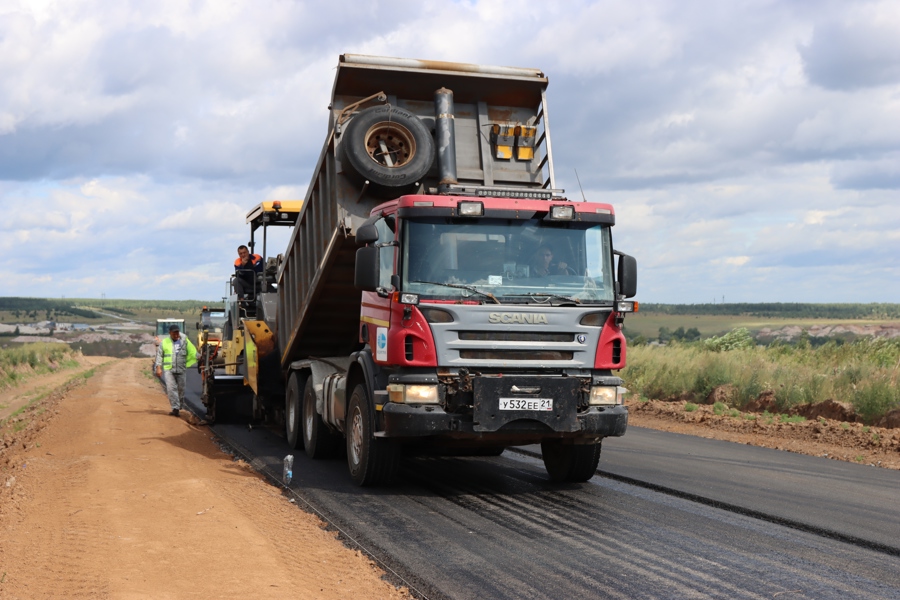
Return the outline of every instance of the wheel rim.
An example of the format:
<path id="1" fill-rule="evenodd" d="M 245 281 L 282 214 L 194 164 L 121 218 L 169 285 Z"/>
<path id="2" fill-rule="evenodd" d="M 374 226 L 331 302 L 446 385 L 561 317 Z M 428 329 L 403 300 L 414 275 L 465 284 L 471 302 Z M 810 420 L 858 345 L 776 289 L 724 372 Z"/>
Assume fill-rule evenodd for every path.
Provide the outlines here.
<path id="1" fill-rule="evenodd" d="M 351 422 L 350 437 L 350 456 L 354 465 L 360 464 L 361 460 L 361 448 L 363 441 L 363 427 L 361 414 L 358 408 L 353 413 Z"/>
<path id="2" fill-rule="evenodd" d="M 311 439 L 313 423 L 313 416 L 312 403 L 304 400 L 304 419 L 305 425 L 304 432 L 304 436 L 307 440 Z"/>
<path id="3" fill-rule="evenodd" d="M 293 433 L 295 428 L 296 408 L 293 396 L 288 404 L 288 426 Z"/>
<path id="4" fill-rule="evenodd" d="M 407 128 L 395 122 L 386 121 L 374 124 L 367 132 L 365 138 L 366 151 L 372 160 L 382 166 L 390 168 L 399 168 L 409 163 L 416 154 L 416 145 L 414 136 Z"/>

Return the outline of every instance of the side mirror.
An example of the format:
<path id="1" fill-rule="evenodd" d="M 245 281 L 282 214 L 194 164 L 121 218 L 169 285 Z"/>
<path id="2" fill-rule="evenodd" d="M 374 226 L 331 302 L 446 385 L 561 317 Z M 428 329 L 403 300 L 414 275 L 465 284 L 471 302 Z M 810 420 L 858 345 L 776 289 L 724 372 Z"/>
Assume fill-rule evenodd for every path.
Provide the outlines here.
<path id="1" fill-rule="evenodd" d="M 380 271 L 379 248 L 375 246 L 367 246 L 358 249 L 356 254 L 355 275 L 354 283 L 356 288 L 368 291 L 375 291 L 379 287 Z"/>
<path id="2" fill-rule="evenodd" d="M 630 255 L 624 254 L 619 254 L 618 269 L 617 277 L 619 284 L 619 291 L 624 298 L 630 298 L 636 296 L 637 276 L 637 272 L 636 259 Z"/>
<path id="3" fill-rule="evenodd" d="M 366 222 L 357 229 L 355 238 L 358 245 L 374 243 L 378 240 L 378 232 L 374 224 Z"/>

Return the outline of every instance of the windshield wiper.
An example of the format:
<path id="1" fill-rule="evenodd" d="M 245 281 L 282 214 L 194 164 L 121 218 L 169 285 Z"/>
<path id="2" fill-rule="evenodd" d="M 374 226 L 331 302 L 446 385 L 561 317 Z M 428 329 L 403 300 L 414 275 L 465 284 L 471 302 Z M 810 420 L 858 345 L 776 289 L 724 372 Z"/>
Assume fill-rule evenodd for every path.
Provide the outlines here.
<path id="1" fill-rule="evenodd" d="M 552 299 L 556 299 L 577 304 L 581 303 L 580 299 L 559 294 L 531 292 L 531 293 L 518 294 L 521 296 L 525 296 L 534 298 L 536 303 L 545 303 L 551 301 Z M 537 300 L 539 298 L 546 298 L 544 302 Z"/>
<path id="2" fill-rule="evenodd" d="M 470 285 L 436 282 L 415 280 L 410 283 L 420 283 L 436 285 L 454 288 L 463 289 L 488 298 L 497 304 L 501 304 L 500 302 L 493 294 L 479 290 L 474 286 Z"/>

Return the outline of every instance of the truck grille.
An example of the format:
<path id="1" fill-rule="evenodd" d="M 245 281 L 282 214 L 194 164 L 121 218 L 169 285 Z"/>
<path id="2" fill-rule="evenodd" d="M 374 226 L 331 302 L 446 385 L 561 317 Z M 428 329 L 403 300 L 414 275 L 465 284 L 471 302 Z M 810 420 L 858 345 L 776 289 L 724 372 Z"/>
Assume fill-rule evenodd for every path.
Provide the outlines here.
<path id="1" fill-rule="evenodd" d="M 547 366 L 555 368 L 593 368 L 602 327 L 582 326 L 581 321 L 587 313 L 597 312 L 596 307 L 559 307 L 540 305 L 504 305 L 499 308 L 494 304 L 457 306 L 446 303 L 440 309 L 451 314 L 453 319 L 445 322 L 429 322 L 434 338 L 438 366 L 502 369 L 535 369 Z M 495 314 L 501 310 L 509 314 L 524 317 L 509 320 L 514 322 L 497 324 Z M 626 353 L 622 346 L 621 355 Z"/>
<path id="2" fill-rule="evenodd" d="M 460 359 L 485 360 L 524 361 L 569 361 L 573 359 L 574 353 L 570 351 L 560 351 L 538 350 L 534 351 L 526 350 L 459 350 Z"/>
<path id="3" fill-rule="evenodd" d="M 532 332 L 469 331 L 461 331 L 459 334 L 459 339 L 465 341 L 505 341 L 528 342 L 554 342 L 571 343 L 574 339 L 574 333 Z"/>

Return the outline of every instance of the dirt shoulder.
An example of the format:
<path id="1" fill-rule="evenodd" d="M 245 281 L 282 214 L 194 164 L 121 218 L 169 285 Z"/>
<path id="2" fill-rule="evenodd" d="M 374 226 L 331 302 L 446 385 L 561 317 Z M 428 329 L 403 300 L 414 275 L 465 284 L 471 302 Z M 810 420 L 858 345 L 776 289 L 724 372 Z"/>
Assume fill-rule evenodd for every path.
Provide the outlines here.
<path id="1" fill-rule="evenodd" d="M 3 427 L 0 459 L 0 598 L 287 598 L 409 598 L 408 594 L 383 581 L 381 572 L 364 556 L 343 546 L 319 519 L 302 511 L 245 464 L 220 451 L 207 429 L 168 415 L 168 404 L 156 381 L 143 374 L 146 358 L 111 361 L 80 386 L 48 396 L 22 412 L 23 420 Z"/>
<path id="2" fill-rule="evenodd" d="M 27 376 L 19 385 L 9 388 L 0 388 L 0 424 L 28 404 L 39 401 L 71 380 L 76 379 L 89 370 L 116 359 L 100 356 L 83 356 L 79 355 L 75 357 L 78 366 L 70 368 L 61 368 L 52 374 L 35 375 Z"/>

